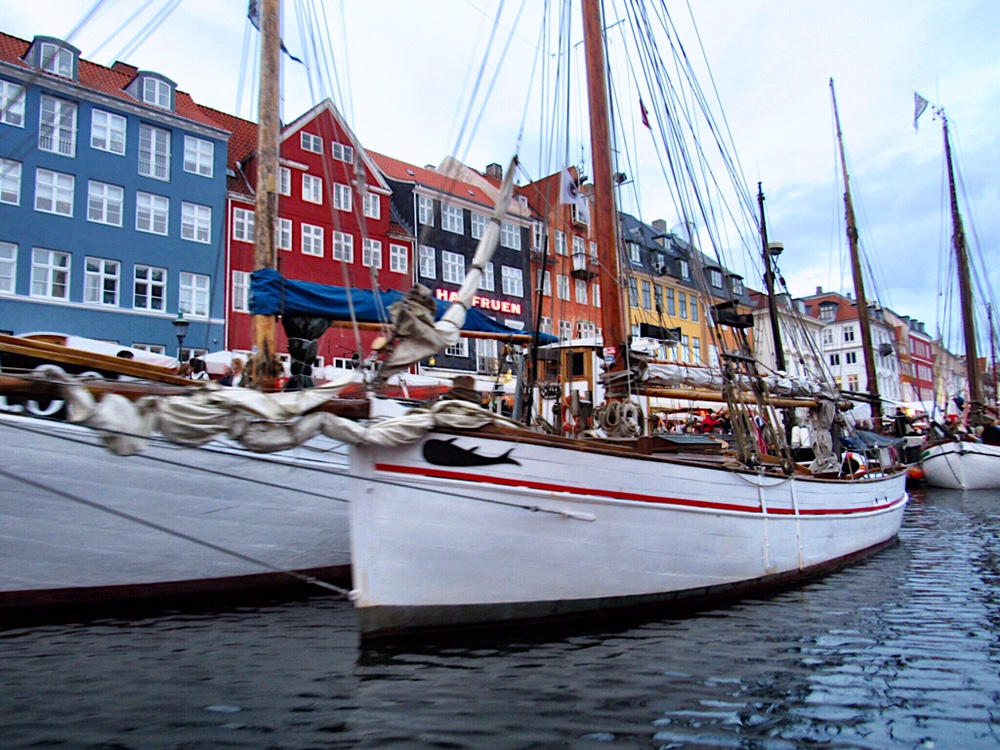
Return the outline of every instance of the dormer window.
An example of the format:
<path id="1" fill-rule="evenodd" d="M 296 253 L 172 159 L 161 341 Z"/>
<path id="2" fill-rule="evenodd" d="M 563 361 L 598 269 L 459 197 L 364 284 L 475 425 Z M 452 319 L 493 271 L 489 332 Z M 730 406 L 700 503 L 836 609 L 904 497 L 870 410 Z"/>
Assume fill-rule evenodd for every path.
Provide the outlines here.
<path id="1" fill-rule="evenodd" d="M 723 285 L 723 276 L 720 270 L 714 269 L 709 269 L 709 275 L 711 286 L 715 288 L 722 289 Z"/>
<path id="2" fill-rule="evenodd" d="M 74 56 L 71 50 L 53 43 L 42 43 L 40 50 L 40 66 L 43 71 L 67 78 L 73 78 L 73 68 Z"/>
<path id="3" fill-rule="evenodd" d="M 151 77 L 146 77 L 143 82 L 142 91 L 142 98 L 144 102 L 165 109 L 171 109 L 171 87 L 163 80 Z"/>
<path id="4" fill-rule="evenodd" d="M 731 290 L 733 295 L 738 296 L 743 295 L 743 285 L 742 278 L 733 274 L 730 278 Z"/>
<path id="5" fill-rule="evenodd" d="M 819 319 L 825 321 L 831 321 L 835 319 L 837 310 L 837 304 L 830 302 L 824 302 L 819 304 Z"/>

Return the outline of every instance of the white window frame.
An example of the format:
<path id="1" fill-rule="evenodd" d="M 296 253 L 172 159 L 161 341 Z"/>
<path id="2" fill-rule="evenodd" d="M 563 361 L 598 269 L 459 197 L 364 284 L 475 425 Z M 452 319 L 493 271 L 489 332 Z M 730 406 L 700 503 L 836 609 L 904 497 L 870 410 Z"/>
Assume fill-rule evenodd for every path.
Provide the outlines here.
<path id="1" fill-rule="evenodd" d="M 444 353 L 446 356 L 468 358 L 469 354 L 468 339 L 464 338 L 460 338 L 458 342 L 452 346 L 445 348 Z"/>
<path id="2" fill-rule="evenodd" d="M 362 258 L 363 266 L 377 269 L 381 269 L 383 265 L 382 242 L 369 238 L 364 238 Z"/>
<path id="3" fill-rule="evenodd" d="M 166 302 L 167 286 L 168 275 L 166 269 L 141 264 L 137 264 L 134 268 L 133 275 L 133 308 L 138 309 L 156 311 L 164 311 Z M 144 296 L 147 302 L 142 306 L 139 301 Z M 146 289 L 144 294 L 139 293 L 140 285 Z"/>
<path id="4" fill-rule="evenodd" d="M 348 212 L 352 211 L 352 191 L 350 186 L 340 183 L 334 182 L 334 208 L 338 210 Z"/>
<path id="5" fill-rule="evenodd" d="M 162 236 L 167 236 L 169 232 L 169 197 L 139 191 L 136 195 L 136 230 Z"/>
<path id="6" fill-rule="evenodd" d="M 710 283 L 713 288 L 721 289 L 723 286 L 723 276 L 720 270 L 714 269 L 710 269 L 709 272 Z"/>
<path id="7" fill-rule="evenodd" d="M 23 128 L 25 123 L 25 88 L 19 85 L 8 81 L 0 80 L 0 123 Z"/>
<path id="8" fill-rule="evenodd" d="M 182 202 L 181 223 L 181 238 L 187 240 L 205 244 L 211 244 L 212 224 L 212 207 L 188 202 Z"/>
<path id="9" fill-rule="evenodd" d="M 43 248 L 33 247 L 32 252 L 31 285 L 31 297 L 56 300 L 68 300 L 70 292 L 71 266 L 72 261 L 70 253 Z"/>
<path id="10" fill-rule="evenodd" d="M 336 141 L 331 141 L 331 151 L 333 159 L 350 164 L 354 164 L 354 151 L 353 147 Z"/>
<path id="11" fill-rule="evenodd" d="M 521 249 L 521 234 L 520 227 L 514 224 L 504 222 L 501 226 L 500 241 L 500 245 L 507 248 L 520 251 Z"/>
<path id="12" fill-rule="evenodd" d="M 466 272 L 465 261 L 465 257 L 461 254 L 445 250 L 441 250 L 441 281 L 458 285 L 464 282 Z"/>
<path id="13" fill-rule="evenodd" d="M 39 150 L 66 156 L 71 158 L 75 157 L 78 106 L 74 103 L 43 94 L 40 99 L 39 112 L 38 145 Z"/>
<path id="14" fill-rule="evenodd" d="M 278 181 L 279 185 L 279 194 L 285 196 L 291 196 L 291 169 L 287 167 L 279 167 L 279 177 Z"/>
<path id="15" fill-rule="evenodd" d="M 540 317 L 539 332 L 551 335 L 552 333 L 552 318 L 547 316 Z"/>
<path id="16" fill-rule="evenodd" d="M 91 115 L 91 137 L 90 142 L 91 148 L 118 155 L 124 155 L 126 151 L 127 133 L 127 118 L 122 115 L 97 109 L 93 109 Z"/>
<path id="17" fill-rule="evenodd" d="M 324 228 L 303 222 L 301 225 L 301 250 L 302 254 L 317 257 L 325 257 L 325 247 Z"/>
<path id="18" fill-rule="evenodd" d="M 232 235 L 232 239 L 251 243 L 255 241 L 255 212 L 249 209 L 234 207 L 233 212 Z"/>
<path id="19" fill-rule="evenodd" d="M 592 305 L 596 308 L 601 308 L 601 289 L 599 283 L 594 282 L 591 286 Z"/>
<path id="20" fill-rule="evenodd" d="M 11 295 L 16 293 L 16 276 L 18 249 L 18 245 L 14 243 L 4 241 L 0 241 L 0 294 L 4 294 Z"/>
<path id="21" fill-rule="evenodd" d="M 51 43 L 42 43 L 40 47 L 39 67 L 44 71 L 61 77 L 72 78 L 74 56 L 71 50 L 63 46 Z"/>
<path id="22" fill-rule="evenodd" d="M 377 194 L 367 192 L 362 196 L 363 204 L 363 213 L 365 217 L 377 220 L 381 218 L 381 197 Z"/>
<path id="23" fill-rule="evenodd" d="M 559 322 L 559 333 L 558 338 L 562 340 L 571 340 L 573 337 L 573 330 L 572 321 L 560 319 Z"/>
<path id="24" fill-rule="evenodd" d="M 323 205 L 323 178 L 303 172 L 302 179 L 302 199 L 303 201 L 319 205 Z"/>
<path id="25" fill-rule="evenodd" d="M 389 268 L 391 272 L 404 274 L 408 272 L 408 247 L 403 245 L 395 244 L 389 244 L 389 257 L 390 261 Z"/>
<path id="26" fill-rule="evenodd" d="M 89 256 L 85 258 L 84 281 L 84 304 L 112 307 L 119 307 L 121 263 L 117 261 Z M 111 291 L 111 301 L 105 301 L 107 291 Z"/>
<path id="27" fill-rule="evenodd" d="M 179 295 L 178 310 L 193 318 L 204 319 L 208 317 L 209 313 L 210 285 L 210 277 L 207 275 L 181 271 L 179 277 Z"/>
<path id="28" fill-rule="evenodd" d="M 686 280 L 690 278 L 690 266 L 687 260 L 679 260 L 679 266 L 681 278 Z"/>
<path id="29" fill-rule="evenodd" d="M 541 272 L 542 291 L 542 295 L 548 297 L 552 297 L 551 272 L 547 270 Z"/>
<path id="30" fill-rule="evenodd" d="M 441 207 L 441 229 L 443 230 L 461 235 L 464 234 L 464 222 L 463 211 L 461 208 L 442 202 Z"/>
<path id="31" fill-rule="evenodd" d="M 523 297 L 523 274 L 522 269 L 504 265 L 501 265 L 501 271 L 502 293 L 509 296 Z"/>
<path id="32" fill-rule="evenodd" d="M 214 176 L 214 156 L 215 144 L 211 141 L 192 136 L 184 135 L 184 171 L 190 173 L 210 178 Z"/>
<path id="33" fill-rule="evenodd" d="M 559 230 L 555 230 L 555 251 L 556 255 L 567 256 L 568 254 L 566 238 L 566 232 Z"/>
<path id="34" fill-rule="evenodd" d="M 71 218 L 74 214 L 73 210 L 75 197 L 75 176 L 37 167 L 36 172 L 35 199 L 34 208 L 37 211 Z"/>
<path id="35" fill-rule="evenodd" d="M 419 245 L 419 276 L 424 278 L 436 279 L 436 252 L 435 248 L 425 245 Z"/>
<path id="36" fill-rule="evenodd" d="M 162 109 L 171 109 L 172 87 L 164 80 L 151 76 L 144 76 L 142 83 L 142 100 L 146 103 Z"/>
<path id="37" fill-rule="evenodd" d="M 557 299 L 569 301 L 570 295 L 569 277 L 565 275 L 559 274 L 557 277 Z"/>
<path id="38" fill-rule="evenodd" d="M 250 272 L 233 270 L 232 275 L 232 297 L 231 306 L 233 312 L 249 313 L 249 295 L 251 276 Z"/>
<path id="39" fill-rule="evenodd" d="M 87 221 L 118 227 L 123 227 L 124 195 L 124 188 L 116 185 L 90 180 L 88 186 Z"/>
<path id="40" fill-rule="evenodd" d="M 574 279 L 575 293 L 575 299 L 577 303 L 587 305 L 589 300 L 589 292 L 586 280 L 580 279 Z"/>
<path id="41" fill-rule="evenodd" d="M 332 256 L 334 261 L 343 261 L 347 263 L 354 263 L 354 237 L 352 234 L 338 231 L 333 231 L 333 252 Z"/>
<path id="42" fill-rule="evenodd" d="M 293 250 L 293 241 L 292 237 L 293 227 L 293 220 L 286 218 L 278 218 L 275 225 L 275 244 L 278 249 L 288 251 Z"/>
<path id="43" fill-rule="evenodd" d="M 434 226 L 433 199 L 425 196 L 418 196 L 418 222 L 423 225 Z"/>
<path id="44" fill-rule="evenodd" d="M 143 176 L 162 181 L 170 181 L 170 152 L 171 140 L 169 131 L 143 123 L 140 127 L 140 138 L 138 160 L 138 173 Z"/>
<path id="45" fill-rule="evenodd" d="M 471 239 L 481 239 L 484 235 L 490 220 L 487 215 L 472 211 L 470 218 Z"/>
<path id="46" fill-rule="evenodd" d="M 481 276 L 478 288 L 484 291 L 495 291 L 495 271 L 493 261 L 487 263 Z"/>
<path id="47" fill-rule="evenodd" d="M 0 202 L 12 205 L 20 205 L 20 201 L 23 166 L 21 162 L 0 158 Z"/>
<path id="48" fill-rule="evenodd" d="M 300 136 L 300 144 L 302 149 L 306 151 L 319 154 L 323 154 L 323 140 L 318 136 L 305 131 L 301 131 Z"/>

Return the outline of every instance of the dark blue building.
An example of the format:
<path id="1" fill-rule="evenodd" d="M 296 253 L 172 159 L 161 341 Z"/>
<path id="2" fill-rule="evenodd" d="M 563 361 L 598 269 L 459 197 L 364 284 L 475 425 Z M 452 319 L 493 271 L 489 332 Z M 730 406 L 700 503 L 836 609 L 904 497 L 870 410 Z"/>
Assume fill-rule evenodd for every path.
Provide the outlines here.
<path id="1" fill-rule="evenodd" d="M 184 348 L 198 351 L 222 348 L 224 323 L 226 156 L 228 133 L 167 77 L 120 63 L 109 68 L 80 59 L 79 50 L 58 39 L 38 36 L 31 42 L 0 33 L 0 331 L 17 334 L 44 331 L 77 335 L 168 354 L 176 353 L 177 341 L 172 323 L 181 312 L 190 324 Z"/>

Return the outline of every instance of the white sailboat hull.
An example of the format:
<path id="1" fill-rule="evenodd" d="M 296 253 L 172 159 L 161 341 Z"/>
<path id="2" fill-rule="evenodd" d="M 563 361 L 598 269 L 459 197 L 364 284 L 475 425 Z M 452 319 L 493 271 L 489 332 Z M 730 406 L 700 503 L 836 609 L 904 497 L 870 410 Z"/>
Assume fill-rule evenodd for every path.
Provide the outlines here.
<path id="1" fill-rule="evenodd" d="M 70 424 L 0 414 L 0 473 L 0 611 L 82 602 L 106 602 L 305 584 L 281 571 L 299 571 L 342 582 L 349 577 L 348 513 L 345 492 L 346 455 L 332 442 L 264 457 L 218 443 L 209 448 L 185 448 L 157 442 L 137 456 L 121 457 L 105 449 L 94 431 Z"/>
<path id="2" fill-rule="evenodd" d="M 702 462 L 665 459 L 475 436 L 458 436 L 452 446 L 475 450 L 475 458 L 506 456 L 512 462 L 448 468 L 427 462 L 427 442 L 455 437 L 431 432 L 422 443 L 396 448 L 367 447 L 353 450 L 351 524 L 354 594 L 363 636 L 374 636 L 416 629 L 540 619 L 723 595 L 790 580 L 836 566 L 892 540 L 898 532 L 907 500 L 904 474 L 853 482 L 765 477 Z"/>
<path id="3" fill-rule="evenodd" d="M 1000 446 L 961 441 L 940 443 L 930 446 L 922 453 L 922 466 L 927 484 L 933 487 L 967 490 L 986 489 L 1000 489 Z"/>

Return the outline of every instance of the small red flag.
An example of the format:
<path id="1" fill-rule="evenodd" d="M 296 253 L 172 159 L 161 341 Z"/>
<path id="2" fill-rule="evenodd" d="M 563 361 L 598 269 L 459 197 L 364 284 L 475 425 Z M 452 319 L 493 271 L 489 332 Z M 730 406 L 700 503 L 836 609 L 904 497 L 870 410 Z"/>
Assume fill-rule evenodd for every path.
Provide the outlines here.
<path id="1" fill-rule="evenodd" d="M 650 129 L 651 127 L 648 117 L 648 112 L 640 96 L 640 105 L 642 121 L 643 125 Z"/>

